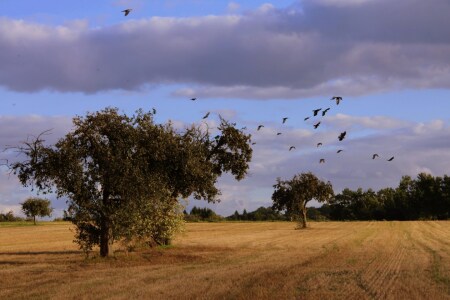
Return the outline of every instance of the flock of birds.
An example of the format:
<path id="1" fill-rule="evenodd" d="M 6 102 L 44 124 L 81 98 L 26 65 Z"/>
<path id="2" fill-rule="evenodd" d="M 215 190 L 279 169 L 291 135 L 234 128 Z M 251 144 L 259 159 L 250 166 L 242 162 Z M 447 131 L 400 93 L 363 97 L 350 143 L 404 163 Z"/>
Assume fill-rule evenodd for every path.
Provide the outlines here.
<path id="1" fill-rule="evenodd" d="M 316 117 L 321 112 L 323 118 L 331 108 L 329 107 L 325 109 L 319 108 L 313 110 L 313 116 L 304 117 L 304 121 L 308 120 L 312 117 Z M 334 96 L 329 100 L 335 101 L 338 106 L 343 99 L 339 96 Z M 342 141 L 345 139 L 347 132 L 346 131 L 339 133 L 338 140 Z M 124 16 L 128 16 L 132 10 L 131 7 L 127 9 L 123 10 Z M 316 122 L 318 123 L 313 124 L 314 129 L 316 129 L 321 125 L 321 121 Z M 372 158 L 374 160 L 380 157 L 377 153 L 373 153 Z M 282 124 L 285 124 L 289 117 L 282 117 Z M 265 126 L 261 124 L 257 126 L 257 131 L 259 131 Z M 202 119 L 207 119 L 211 112 L 207 112 Z M 318 163 L 325 163 L 325 158 L 320 158 Z M 290 146 L 289 152 L 297 148 L 294 146 Z M 338 149 L 336 154 L 338 154 L 344 151 L 343 149 Z M 394 156 L 393 156 L 386 160 L 389 161 L 394 161 Z M 320 142 L 315 146 L 320 147 L 324 143 Z M 195 101 L 198 99 L 194 97 L 189 100 Z M 277 136 L 282 135 L 282 132 L 277 132 Z M 256 144 L 256 142 L 252 142 L 252 146 Z M 156 112 L 154 109 L 154 113 Z M 242 129 L 246 129 L 245 127 Z"/>
<path id="2" fill-rule="evenodd" d="M 304 120 L 305 121 L 309 120 L 312 117 L 318 116 L 320 111 L 323 118 L 331 108 L 329 107 L 325 109 L 320 108 L 312 110 L 313 114 L 312 116 L 305 117 Z M 334 96 L 329 100 L 335 101 L 338 106 L 343 99 L 339 96 Z M 338 140 L 343 141 L 347 135 L 347 131 L 339 133 Z M 320 126 L 321 122 L 322 121 L 319 121 L 312 126 L 316 129 Z M 380 157 L 378 153 L 373 153 L 372 157 L 373 160 Z M 257 126 L 256 130 L 259 131 L 264 127 L 263 123 Z M 285 124 L 289 117 L 282 117 L 282 124 Z M 207 119 L 211 112 L 207 112 L 202 119 Z M 325 163 L 325 158 L 320 158 L 318 163 Z M 297 148 L 294 146 L 290 146 L 288 151 L 291 151 Z M 318 148 L 324 144 L 320 142 L 315 146 Z M 336 153 L 338 154 L 344 151 L 343 149 L 338 149 Z M 394 156 L 393 156 L 386 160 L 389 161 L 394 161 Z M 198 98 L 191 98 L 190 101 L 196 101 Z M 282 132 L 277 132 L 276 136 L 282 135 Z M 256 142 L 252 142 L 252 146 L 256 144 Z M 243 129 L 247 129 L 244 126 Z"/>

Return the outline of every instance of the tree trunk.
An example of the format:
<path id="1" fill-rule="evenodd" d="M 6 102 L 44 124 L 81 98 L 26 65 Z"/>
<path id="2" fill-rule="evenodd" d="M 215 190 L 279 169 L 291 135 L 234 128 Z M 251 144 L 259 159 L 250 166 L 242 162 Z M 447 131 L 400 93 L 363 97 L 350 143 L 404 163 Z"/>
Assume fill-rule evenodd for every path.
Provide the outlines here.
<path id="1" fill-rule="evenodd" d="M 111 256 L 113 255 L 112 242 L 112 230 L 110 222 L 105 218 L 102 222 L 101 226 L 100 239 L 100 256 L 105 257 Z"/>
<path id="2" fill-rule="evenodd" d="M 108 215 L 103 215 L 102 217 L 100 229 L 101 230 L 100 235 L 100 255 L 101 257 L 105 257 L 112 256 L 113 254 L 112 243 L 113 245 L 113 239 L 112 228 L 111 223 L 108 217 Z M 110 194 L 106 188 L 103 192 L 103 203 L 105 207 L 109 208 L 110 204 L 109 194 L 110 196 Z"/>
<path id="3" fill-rule="evenodd" d="M 302 207 L 301 212 L 301 228 L 307 228 L 307 211 L 306 207 Z"/>
<path id="4" fill-rule="evenodd" d="M 33 216 L 34 224 L 35 226 L 36 224 L 36 216 Z"/>

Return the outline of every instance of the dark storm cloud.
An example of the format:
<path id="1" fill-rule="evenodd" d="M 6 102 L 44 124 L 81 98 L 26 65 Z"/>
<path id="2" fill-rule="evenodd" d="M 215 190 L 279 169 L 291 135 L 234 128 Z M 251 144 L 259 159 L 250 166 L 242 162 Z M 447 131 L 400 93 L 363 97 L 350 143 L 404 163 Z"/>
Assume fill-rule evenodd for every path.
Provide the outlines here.
<path id="1" fill-rule="evenodd" d="M 212 97 L 289 98 L 345 92 L 346 96 L 404 88 L 448 88 L 450 84 L 450 27 L 448 23 L 450 3 L 444 0 L 422 1 L 416 0 L 378 1 L 348 0 L 306 0 L 285 9 L 276 9 L 271 5 L 237 16 L 212 16 L 185 18 L 155 18 L 129 21 L 109 27 L 91 28 L 83 21 L 75 21 L 68 25 L 53 27 L 5 18 L 0 20 L 0 85 L 12 90 L 30 92 L 44 89 L 90 93 L 118 89 L 137 89 L 147 85 L 171 83 L 193 84 L 194 88 L 174 92 L 181 96 L 193 94 Z"/>

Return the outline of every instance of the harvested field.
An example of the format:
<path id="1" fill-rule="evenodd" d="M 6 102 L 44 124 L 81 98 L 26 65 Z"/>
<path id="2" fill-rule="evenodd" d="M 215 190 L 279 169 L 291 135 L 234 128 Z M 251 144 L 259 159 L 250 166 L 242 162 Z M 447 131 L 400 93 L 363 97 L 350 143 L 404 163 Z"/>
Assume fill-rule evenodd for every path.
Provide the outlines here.
<path id="1" fill-rule="evenodd" d="M 175 240 L 174 247 L 144 251 L 127 255 L 119 251 L 114 259 L 85 258 L 72 242 L 73 236 L 68 223 L 60 223 L 37 226 L 0 227 L 0 299 L 30 298 L 53 299 L 67 298 L 80 299 L 130 299 L 134 298 L 157 299 L 386 299 L 450 299 L 450 221 L 424 221 L 420 222 L 334 222 L 310 223 L 311 228 L 304 230 L 294 230 L 296 224 L 279 222 L 253 223 L 199 223 L 187 224 L 186 231 Z"/>

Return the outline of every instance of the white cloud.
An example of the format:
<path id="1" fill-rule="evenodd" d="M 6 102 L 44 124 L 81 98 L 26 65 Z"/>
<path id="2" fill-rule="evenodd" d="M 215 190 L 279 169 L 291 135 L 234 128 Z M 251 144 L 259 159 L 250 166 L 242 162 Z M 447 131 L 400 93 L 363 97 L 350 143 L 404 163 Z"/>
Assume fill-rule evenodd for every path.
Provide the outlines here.
<path id="1" fill-rule="evenodd" d="M 431 131 L 440 131 L 444 129 L 445 125 L 443 120 L 434 120 L 428 123 L 420 123 L 416 124 L 413 128 L 413 132 L 417 134 L 426 134 Z"/>
<path id="2" fill-rule="evenodd" d="M 355 128 L 355 127 L 379 130 L 384 129 L 391 129 L 407 127 L 413 123 L 389 117 L 383 116 L 372 116 L 368 117 L 358 116 L 353 116 L 339 113 L 332 116 L 327 117 L 324 123 L 334 127 L 343 128 Z"/>
<path id="3" fill-rule="evenodd" d="M 235 13 L 239 11 L 240 7 L 241 7 L 239 3 L 235 2 L 229 2 L 227 6 L 227 11 L 230 13 Z"/>
<path id="4" fill-rule="evenodd" d="M 260 5 L 257 10 L 258 13 L 265 14 L 275 10 L 275 8 L 273 4 L 269 3 L 265 3 L 261 5 Z"/>

